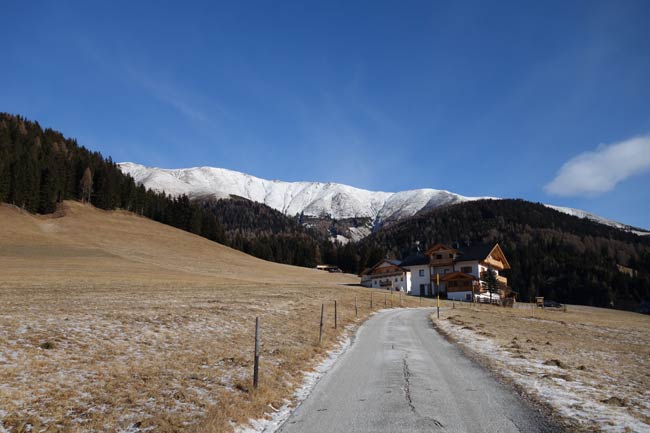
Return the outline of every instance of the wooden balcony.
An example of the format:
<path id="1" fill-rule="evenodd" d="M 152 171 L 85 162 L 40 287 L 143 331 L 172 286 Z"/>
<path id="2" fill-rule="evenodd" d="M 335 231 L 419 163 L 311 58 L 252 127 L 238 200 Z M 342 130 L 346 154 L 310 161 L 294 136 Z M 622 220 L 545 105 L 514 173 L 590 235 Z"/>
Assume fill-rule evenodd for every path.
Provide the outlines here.
<path id="1" fill-rule="evenodd" d="M 486 265 L 495 269 L 502 270 L 506 267 L 504 265 L 502 262 L 488 257 L 482 262 Z"/>
<path id="2" fill-rule="evenodd" d="M 437 259 L 432 257 L 430 261 L 430 266 L 437 267 L 448 266 L 452 266 L 453 264 L 453 259 L 451 258 L 447 258 Z"/>
<path id="3" fill-rule="evenodd" d="M 498 284 L 507 286 L 507 281 L 508 281 L 506 277 L 499 275 L 495 275 L 496 279 Z M 485 278 L 486 272 L 482 272 L 481 275 L 481 280 L 483 280 Z M 485 282 L 481 281 L 482 284 L 485 284 L 483 283 Z"/>
<path id="4" fill-rule="evenodd" d="M 371 274 L 370 275 L 371 278 L 376 278 L 374 279 L 381 278 L 396 277 L 400 277 L 404 275 L 404 271 L 393 271 L 389 272 L 379 272 Z"/>

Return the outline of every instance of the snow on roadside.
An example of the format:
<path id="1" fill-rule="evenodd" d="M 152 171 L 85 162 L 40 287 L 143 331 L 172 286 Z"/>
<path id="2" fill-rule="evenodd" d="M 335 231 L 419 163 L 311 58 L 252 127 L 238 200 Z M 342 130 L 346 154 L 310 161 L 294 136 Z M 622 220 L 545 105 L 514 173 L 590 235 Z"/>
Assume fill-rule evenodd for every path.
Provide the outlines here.
<path id="1" fill-rule="evenodd" d="M 313 371 L 305 372 L 303 381 L 301 385 L 294 393 L 294 401 L 285 400 L 285 404 L 278 409 L 271 407 L 273 412 L 267 413 L 267 417 L 254 420 L 249 420 L 249 426 L 240 426 L 235 429 L 235 433 L 273 433 L 286 421 L 298 404 L 306 399 L 320 379 L 331 369 L 340 356 L 350 347 L 351 341 L 350 334 L 355 326 L 347 326 L 335 349 L 327 352 L 327 356 Z"/>
<path id="2" fill-rule="evenodd" d="M 615 395 L 620 384 L 613 383 L 605 377 L 601 381 L 589 383 L 578 380 L 566 380 L 562 378 L 562 369 L 554 365 L 546 365 L 543 361 L 535 359 L 515 357 L 514 354 L 500 347 L 497 343 L 470 330 L 444 320 L 433 322 L 437 327 L 457 341 L 461 345 L 470 351 L 487 358 L 500 374 L 512 380 L 530 395 L 547 404 L 564 417 L 575 420 L 582 425 L 588 427 L 595 425 L 603 432 L 650 432 L 650 425 L 632 416 L 622 407 L 608 405 L 602 401 L 603 393 Z M 650 410 L 646 406 L 642 411 L 644 416 L 650 417 Z"/>
<path id="3" fill-rule="evenodd" d="M 4 421 L 3 421 L 6 416 L 6 412 L 0 408 L 0 433 L 9 433 L 9 431 L 8 429 L 4 427 Z"/>

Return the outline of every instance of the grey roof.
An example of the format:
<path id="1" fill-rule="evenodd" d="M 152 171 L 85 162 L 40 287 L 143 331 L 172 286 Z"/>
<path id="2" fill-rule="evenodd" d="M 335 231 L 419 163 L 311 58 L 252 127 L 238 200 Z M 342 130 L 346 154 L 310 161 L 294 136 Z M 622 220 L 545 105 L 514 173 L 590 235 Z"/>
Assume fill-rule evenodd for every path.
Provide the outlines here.
<path id="1" fill-rule="evenodd" d="M 460 249 L 460 254 L 456 259 L 457 261 L 470 260 L 482 260 L 486 258 L 490 253 L 494 247 L 495 247 L 496 243 L 481 243 L 479 244 L 474 244 L 467 246 L 462 246 Z"/>
<path id="2" fill-rule="evenodd" d="M 429 257 L 426 256 L 420 253 L 416 254 L 412 254 L 402 261 L 400 266 L 405 267 L 411 266 L 424 265 L 429 263 Z"/>

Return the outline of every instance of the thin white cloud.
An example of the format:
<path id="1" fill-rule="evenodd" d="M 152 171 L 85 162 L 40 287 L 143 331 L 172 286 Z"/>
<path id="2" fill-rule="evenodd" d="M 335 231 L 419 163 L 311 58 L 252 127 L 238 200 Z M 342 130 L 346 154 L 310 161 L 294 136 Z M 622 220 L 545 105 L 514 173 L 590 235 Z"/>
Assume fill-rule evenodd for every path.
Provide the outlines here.
<path id="1" fill-rule="evenodd" d="M 208 116 L 189 102 L 188 97 L 182 93 L 179 89 L 169 84 L 162 81 L 157 81 L 146 75 L 141 73 L 133 67 L 128 67 L 127 71 L 130 77 L 145 89 L 151 95 L 160 101 L 171 106 L 187 117 L 194 120 L 204 121 L 208 121 Z"/>
<path id="2" fill-rule="evenodd" d="M 595 150 L 582 153 L 568 160 L 560 169 L 555 178 L 544 187 L 545 191 L 549 194 L 563 196 L 592 196 L 608 192 L 615 188 L 618 183 L 630 177 L 650 170 L 650 135 L 646 135 L 607 145 L 601 145 Z"/>

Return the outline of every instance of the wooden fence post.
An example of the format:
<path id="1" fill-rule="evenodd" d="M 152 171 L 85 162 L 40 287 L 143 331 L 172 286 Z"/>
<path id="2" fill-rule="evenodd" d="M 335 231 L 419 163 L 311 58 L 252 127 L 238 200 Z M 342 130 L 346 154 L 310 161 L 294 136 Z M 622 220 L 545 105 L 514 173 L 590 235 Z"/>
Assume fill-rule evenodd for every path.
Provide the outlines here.
<path id="1" fill-rule="evenodd" d="M 259 317 L 256 317 L 255 324 L 255 338 L 254 361 L 253 384 L 253 388 L 257 389 L 259 380 L 259 368 L 260 346 L 259 323 Z"/>
<path id="2" fill-rule="evenodd" d="M 319 346 L 322 342 L 323 327 L 324 309 L 324 304 L 322 304 L 321 309 L 320 323 L 319 330 Z"/>
<path id="3" fill-rule="evenodd" d="M 373 294 L 371 291 L 370 304 L 370 308 L 372 311 L 373 307 Z"/>
<path id="4" fill-rule="evenodd" d="M 385 299 L 384 306 L 387 307 L 387 294 L 385 294 Z"/>
<path id="5" fill-rule="evenodd" d="M 358 317 L 358 311 L 357 300 L 357 296 L 355 296 L 355 317 Z"/>
<path id="6" fill-rule="evenodd" d="M 399 305 L 401 309 L 402 306 L 402 293 L 400 290 L 399 295 Z"/>
<path id="7" fill-rule="evenodd" d="M 334 328 L 337 329 L 337 302 L 335 299 L 334 304 Z"/>

